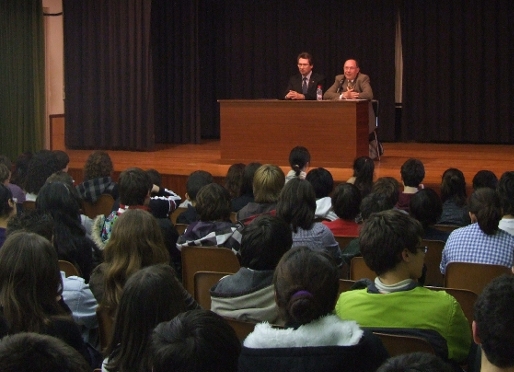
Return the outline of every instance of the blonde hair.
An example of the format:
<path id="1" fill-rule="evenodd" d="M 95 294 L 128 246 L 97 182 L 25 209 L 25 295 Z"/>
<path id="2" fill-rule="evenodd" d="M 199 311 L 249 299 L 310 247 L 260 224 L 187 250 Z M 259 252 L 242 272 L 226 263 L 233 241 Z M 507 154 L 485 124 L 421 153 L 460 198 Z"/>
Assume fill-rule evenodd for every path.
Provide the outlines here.
<path id="1" fill-rule="evenodd" d="M 255 173 L 253 181 L 253 193 L 255 202 L 260 203 L 276 203 L 283 187 L 285 183 L 285 176 L 283 171 L 278 166 L 270 164 L 265 164 L 259 167 Z"/>

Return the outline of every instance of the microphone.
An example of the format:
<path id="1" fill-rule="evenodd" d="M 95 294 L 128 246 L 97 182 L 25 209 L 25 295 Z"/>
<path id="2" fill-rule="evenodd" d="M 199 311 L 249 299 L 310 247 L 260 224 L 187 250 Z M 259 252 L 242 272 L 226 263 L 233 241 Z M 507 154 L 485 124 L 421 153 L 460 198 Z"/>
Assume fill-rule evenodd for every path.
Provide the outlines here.
<path id="1" fill-rule="evenodd" d="M 336 93 L 340 93 L 342 90 L 345 79 L 345 77 L 343 77 L 340 82 L 339 86 L 336 92 Z"/>

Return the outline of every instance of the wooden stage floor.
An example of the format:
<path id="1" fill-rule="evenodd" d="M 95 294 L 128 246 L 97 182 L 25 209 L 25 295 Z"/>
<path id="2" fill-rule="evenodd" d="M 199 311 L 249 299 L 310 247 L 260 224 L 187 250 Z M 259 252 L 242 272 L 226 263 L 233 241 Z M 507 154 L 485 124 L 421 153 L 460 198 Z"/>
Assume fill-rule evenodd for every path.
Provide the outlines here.
<path id="1" fill-rule="evenodd" d="M 428 187 L 432 187 L 438 190 L 443 172 L 450 167 L 458 168 L 464 173 L 468 186 L 477 171 L 484 169 L 492 170 L 499 178 L 506 170 L 514 170 L 514 146 L 510 145 L 441 144 L 411 143 L 384 143 L 385 152 L 380 161 L 375 162 L 375 178 L 387 176 L 395 177 L 400 180 L 400 168 L 404 161 L 411 157 L 419 158 L 424 164 L 426 175 L 423 183 Z M 215 140 L 196 145 L 189 144 L 183 145 L 167 145 L 151 152 L 108 151 L 112 159 L 115 170 L 115 178 L 124 169 L 135 166 L 145 169 L 153 168 L 159 171 L 163 176 L 163 184 L 181 195 L 185 192 L 185 180 L 192 171 L 200 169 L 208 171 L 219 181 L 224 177 L 230 164 L 222 162 L 220 156 L 220 142 Z M 82 168 L 91 150 L 66 150 L 70 157 L 70 172 L 77 182 L 82 181 Z M 352 168 L 340 168 L 326 167 L 332 174 L 336 183 L 344 181 L 352 175 Z M 289 170 L 288 159 L 284 159 L 280 166 L 286 174 Z M 311 167 L 324 167 L 314 157 L 311 162 Z"/>

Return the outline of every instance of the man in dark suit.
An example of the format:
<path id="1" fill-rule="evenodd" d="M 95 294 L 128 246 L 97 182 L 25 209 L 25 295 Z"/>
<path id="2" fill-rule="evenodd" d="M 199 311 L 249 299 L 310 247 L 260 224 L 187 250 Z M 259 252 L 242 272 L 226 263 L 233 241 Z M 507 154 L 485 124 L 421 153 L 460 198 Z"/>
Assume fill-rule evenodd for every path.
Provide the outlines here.
<path id="1" fill-rule="evenodd" d="M 354 59 L 348 59 L 344 65 L 344 74 L 338 75 L 335 78 L 335 82 L 326 92 L 323 98 L 326 100 L 351 99 L 373 99 L 373 93 L 370 84 L 369 76 L 361 73 L 358 62 Z"/>
<path id="2" fill-rule="evenodd" d="M 300 73 L 291 77 L 288 84 L 285 94 L 285 99 L 300 100 L 316 100 L 316 92 L 318 85 L 321 85 L 323 90 L 324 76 L 318 73 L 312 72 L 313 67 L 312 56 L 306 52 L 302 52 L 297 58 L 298 68 Z"/>

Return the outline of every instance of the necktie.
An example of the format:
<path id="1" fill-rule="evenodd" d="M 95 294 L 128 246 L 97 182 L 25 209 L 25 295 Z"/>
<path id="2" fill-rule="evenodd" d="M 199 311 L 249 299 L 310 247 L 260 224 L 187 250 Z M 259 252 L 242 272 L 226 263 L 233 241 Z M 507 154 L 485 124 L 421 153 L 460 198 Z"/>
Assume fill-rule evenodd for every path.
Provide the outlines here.
<path id="1" fill-rule="evenodd" d="M 307 94 L 308 90 L 307 79 L 305 76 L 303 79 L 302 90 L 302 92 L 304 95 Z"/>

